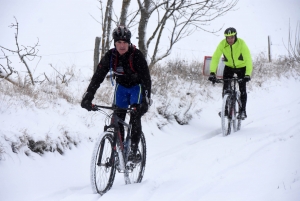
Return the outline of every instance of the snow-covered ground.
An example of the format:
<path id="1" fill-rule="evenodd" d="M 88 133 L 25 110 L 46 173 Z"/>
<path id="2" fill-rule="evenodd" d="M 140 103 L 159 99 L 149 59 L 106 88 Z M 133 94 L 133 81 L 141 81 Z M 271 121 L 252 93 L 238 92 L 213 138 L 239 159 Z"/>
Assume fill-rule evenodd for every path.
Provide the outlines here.
<path id="1" fill-rule="evenodd" d="M 5 152 L 0 163 L 0 201 L 18 201 L 25 200 L 40 201 L 113 200 L 181 200 L 199 200 L 203 201 L 230 200 L 283 201 L 281 200 L 300 201 L 300 96 L 299 91 L 300 81 L 293 78 L 282 78 L 278 80 L 274 79 L 264 83 L 262 87 L 255 87 L 249 91 L 248 100 L 247 119 L 243 121 L 241 130 L 226 137 L 222 137 L 220 126 L 220 120 L 217 114 L 221 106 L 220 88 L 210 88 L 213 92 L 213 98 L 208 101 L 200 101 L 194 110 L 202 109 L 187 125 L 182 126 L 172 121 L 161 129 L 157 127 L 157 119 L 150 117 L 155 112 L 153 107 L 143 120 L 143 128 L 147 143 L 147 158 L 145 174 L 142 183 L 129 185 L 125 185 L 122 174 L 118 174 L 111 190 L 103 196 L 93 194 L 89 179 L 89 168 L 91 155 L 94 143 L 88 136 L 97 136 L 102 130 L 102 116 L 86 112 L 78 105 L 70 105 L 66 103 L 47 109 L 37 109 L 33 107 L 28 107 L 1 109 L 1 118 L 0 139 Z M 66 150 L 62 156 L 57 152 L 47 152 L 41 156 L 30 151 L 25 147 L 20 147 L 18 154 L 12 153 L 9 142 L 4 140 L 4 136 L 19 136 L 19 132 L 30 133 L 39 137 L 38 132 L 44 132 L 49 128 L 49 136 L 55 136 L 55 132 L 70 132 L 74 139 L 78 136 L 78 146 L 70 145 L 71 150 Z M 2 100 L 3 107 L 7 103 Z"/>

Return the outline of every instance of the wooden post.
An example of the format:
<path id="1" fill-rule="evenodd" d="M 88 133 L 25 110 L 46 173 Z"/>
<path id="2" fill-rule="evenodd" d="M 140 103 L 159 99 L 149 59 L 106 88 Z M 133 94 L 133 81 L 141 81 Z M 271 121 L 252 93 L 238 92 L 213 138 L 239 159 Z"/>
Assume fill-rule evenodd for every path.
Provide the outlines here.
<path id="1" fill-rule="evenodd" d="M 271 61 L 271 51 L 270 53 L 271 50 L 270 46 L 271 44 L 270 40 L 270 36 L 268 36 L 268 58 L 270 63 Z"/>
<path id="2" fill-rule="evenodd" d="M 94 74 L 96 71 L 97 67 L 99 63 L 99 52 L 100 42 L 101 38 L 100 37 L 96 37 L 95 42 L 94 57 Z"/>

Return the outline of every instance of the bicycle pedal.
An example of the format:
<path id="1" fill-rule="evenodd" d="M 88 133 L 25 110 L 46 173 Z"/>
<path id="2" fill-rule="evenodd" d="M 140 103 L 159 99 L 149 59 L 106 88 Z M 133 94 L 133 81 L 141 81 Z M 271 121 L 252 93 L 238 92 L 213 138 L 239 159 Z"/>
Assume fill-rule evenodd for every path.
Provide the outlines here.
<path id="1" fill-rule="evenodd" d="M 221 112 L 218 113 L 219 117 L 221 117 Z M 227 115 L 225 111 L 225 117 L 228 117 L 228 113 Z"/>

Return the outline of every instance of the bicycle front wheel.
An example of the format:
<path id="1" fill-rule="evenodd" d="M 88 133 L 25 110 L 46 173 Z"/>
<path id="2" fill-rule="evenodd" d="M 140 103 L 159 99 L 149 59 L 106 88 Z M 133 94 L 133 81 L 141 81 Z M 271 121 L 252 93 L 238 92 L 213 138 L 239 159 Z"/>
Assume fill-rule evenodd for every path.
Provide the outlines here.
<path id="1" fill-rule="evenodd" d="M 129 171 L 129 177 L 131 182 L 134 183 L 139 183 L 142 181 L 145 169 L 146 161 L 146 141 L 144 135 L 142 131 L 140 141 L 138 147 L 138 152 L 141 156 L 141 161 L 138 163 L 133 163 L 127 164 L 127 168 Z"/>
<path id="2" fill-rule="evenodd" d="M 240 96 L 240 92 L 237 92 L 236 99 L 236 104 L 238 108 L 238 110 L 237 108 L 238 114 L 240 114 L 242 105 Z M 237 120 L 237 130 L 238 132 L 241 128 L 241 121 L 242 121 L 239 117 Z"/>
<path id="3" fill-rule="evenodd" d="M 239 124 L 237 116 L 238 108 L 238 102 L 236 100 L 232 100 L 231 105 L 232 103 L 231 108 L 231 115 L 232 123 L 233 131 L 236 132 L 238 131 L 238 126 Z"/>
<path id="4" fill-rule="evenodd" d="M 230 96 L 229 94 L 225 94 L 223 98 L 222 108 L 221 113 L 221 124 L 223 136 L 226 136 L 230 134 L 231 132 L 231 114 L 230 110 L 231 104 L 230 106 L 231 99 L 230 101 Z"/>
<path id="5" fill-rule="evenodd" d="M 105 132 L 101 135 L 100 135 L 95 145 L 92 157 L 90 169 L 90 175 L 91 183 L 94 193 L 98 193 L 102 195 L 108 191 L 112 186 L 114 181 L 116 169 L 115 164 L 115 153 L 113 147 L 113 134 L 110 132 Z"/>

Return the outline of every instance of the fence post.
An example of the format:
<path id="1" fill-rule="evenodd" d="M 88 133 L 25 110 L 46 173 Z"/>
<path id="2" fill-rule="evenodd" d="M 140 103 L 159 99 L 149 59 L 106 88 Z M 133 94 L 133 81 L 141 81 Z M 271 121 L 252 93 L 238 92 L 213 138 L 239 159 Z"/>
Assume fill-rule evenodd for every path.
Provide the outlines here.
<path id="1" fill-rule="evenodd" d="M 96 71 L 97 67 L 99 63 L 99 50 L 101 37 L 96 37 L 95 42 L 94 57 L 94 74 Z"/>
<path id="2" fill-rule="evenodd" d="M 270 46 L 271 44 L 270 40 L 270 36 L 268 36 L 268 58 L 270 63 L 271 61 L 271 50 Z"/>

